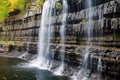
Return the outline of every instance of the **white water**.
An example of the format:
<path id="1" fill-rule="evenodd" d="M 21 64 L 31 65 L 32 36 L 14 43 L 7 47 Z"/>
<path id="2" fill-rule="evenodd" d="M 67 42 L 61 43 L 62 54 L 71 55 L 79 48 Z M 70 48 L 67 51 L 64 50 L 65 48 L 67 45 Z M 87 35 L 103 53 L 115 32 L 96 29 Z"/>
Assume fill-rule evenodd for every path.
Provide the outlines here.
<path id="1" fill-rule="evenodd" d="M 84 56 L 83 64 L 83 68 L 88 69 L 89 67 L 88 63 L 88 59 L 90 54 L 89 49 L 89 47 L 87 47 L 83 53 L 84 53 L 83 57 Z"/>
<path id="2" fill-rule="evenodd" d="M 39 36 L 38 51 L 38 55 L 36 59 L 31 62 L 30 66 L 39 67 L 37 68 L 44 69 L 50 69 L 52 63 L 51 62 L 51 58 L 52 56 L 50 52 L 50 46 L 51 40 L 53 36 L 52 32 L 53 28 L 52 24 L 51 20 L 52 22 L 52 13 L 55 6 L 55 0 L 49 0 L 45 1 L 45 2 L 43 6 L 43 7 L 42 11 L 43 9 L 42 14 L 41 25 L 39 31 Z"/>
<path id="3" fill-rule="evenodd" d="M 103 34 L 103 24 L 104 26 L 103 13 L 104 12 L 101 4 L 98 9 L 99 14 L 98 12 L 99 19 L 98 21 L 99 31 L 98 36 L 99 34 L 99 39 L 98 42 L 99 40 L 98 45 L 101 46 L 101 37 Z M 101 56 L 100 54 L 98 61 L 98 73 L 101 73 L 102 69 L 102 63 Z"/>
<path id="4" fill-rule="evenodd" d="M 90 80 L 92 79 L 88 79 L 87 74 L 87 69 L 89 69 L 89 65 L 88 64 L 89 60 L 90 50 L 91 40 L 90 40 L 92 36 L 93 29 L 92 26 L 93 28 L 92 22 L 93 18 L 92 20 L 92 16 L 95 16 L 93 15 L 94 11 L 91 9 L 92 10 L 89 9 L 89 13 L 87 13 L 85 18 L 88 19 L 87 24 L 84 26 L 85 28 L 86 33 L 87 31 L 86 35 L 87 33 L 87 37 L 86 46 L 87 46 L 84 51 L 83 54 L 84 52 L 84 56 L 83 65 L 82 69 L 78 70 L 80 71 L 76 73 L 75 71 L 75 73 L 72 77 L 73 80 Z M 99 38 L 98 42 L 99 40 L 98 45 L 101 45 L 101 37 L 103 33 L 103 29 L 102 31 L 104 23 L 103 14 L 103 10 L 102 5 L 100 5 L 98 11 L 99 12 L 98 15 L 99 16 L 98 19 L 98 27 L 99 31 L 98 35 L 100 39 Z M 100 55 L 98 62 L 98 73 L 101 73 L 102 69 L 102 62 L 101 57 Z M 86 4 L 87 4 L 88 7 L 91 7 L 92 5 L 92 4 L 91 0 L 87 0 Z"/>
<path id="5" fill-rule="evenodd" d="M 99 14 L 98 13 L 99 17 L 98 25 L 99 27 L 99 47 L 101 44 L 101 39 L 100 39 L 103 34 L 103 24 L 104 26 L 103 13 L 104 12 L 102 6 L 103 5 L 100 5 L 98 10 Z M 102 69 L 102 62 L 101 58 L 102 58 L 100 54 L 98 61 L 98 73 L 101 73 Z"/>
<path id="6" fill-rule="evenodd" d="M 98 72 L 101 73 L 102 69 L 102 64 L 101 57 L 100 55 L 98 62 Z"/>
<path id="7" fill-rule="evenodd" d="M 62 3 L 63 7 L 62 14 L 62 20 L 61 18 L 62 25 L 60 27 L 60 52 L 61 64 L 59 68 L 58 66 L 58 68 L 54 73 L 58 75 L 62 75 L 62 73 L 64 70 L 64 60 L 65 54 L 64 56 L 65 52 L 65 48 L 64 44 L 65 40 L 65 32 L 66 20 L 68 12 L 68 5 L 66 0 L 63 0 L 63 5 Z"/>
<path id="8" fill-rule="evenodd" d="M 22 55 L 18 56 L 18 58 L 22 58 L 26 56 L 27 54 L 28 56 L 28 52 L 23 53 Z"/>
<path id="9" fill-rule="evenodd" d="M 85 26 L 85 29 L 87 38 L 86 45 L 88 47 L 85 48 L 84 55 L 83 67 L 86 69 L 90 68 L 89 67 L 88 64 L 88 60 L 90 53 L 89 48 L 90 50 L 91 40 L 90 40 L 92 36 L 93 27 L 92 22 L 93 18 L 92 20 L 93 15 L 93 11 L 92 8 L 89 7 L 92 7 L 92 0 L 89 0 L 87 1 L 85 7 L 86 5 L 89 9 L 88 10 L 89 13 L 86 13 L 85 19 L 86 18 L 88 20 Z"/>
<path id="10" fill-rule="evenodd" d="M 75 73 L 72 77 L 72 79 L 77 80 L 88 80 L 87 75 L 87 69 L 89 69 L 89 65 L 88 64 L 89 60 L 90 50 L 91 40 L 90 40 L 92 36 L 93 26 L 92 22 L 93 18 L 92 20 L 93 15 L 93 11 L 92 8 L 89 8 L 92 7 L 92 0 L 86 0 L 85 4 L 86 2 L 86 4 L 84 5 L 88 7 L 87 11 L 88 10 L 86 13 L 85 19 L 87 20 L 86 24 L 85 24 L 84 28 L 86 35 L 87 40 L 86 41 L 86 46 L 87 46 L 83 52 L 83 62 L 82 67 L 83 65 L 82 69 L 81 69 L 76 73 L 75 71 Z"/>
<path id="11" fill-rule="evenodd" d="M 87 74 L 84 69 L 80 69 L 79 72 L 75 73 L 71 78 L 73 80 L 88 80 L 87 75 Z"/>
<path id="12" fill-rule="evenodd" d="M 98 34 L 99 38 L 99 47 L 101 44 L 101 37 L 103 34 L 103 27 L 104 23 L 103 14 L 104 11 L 102 10 L 104 10 L 101 4 L 98 9 L 99 14 L 98 12 L 99 20 L 98 19 L 99 32 Z"/>

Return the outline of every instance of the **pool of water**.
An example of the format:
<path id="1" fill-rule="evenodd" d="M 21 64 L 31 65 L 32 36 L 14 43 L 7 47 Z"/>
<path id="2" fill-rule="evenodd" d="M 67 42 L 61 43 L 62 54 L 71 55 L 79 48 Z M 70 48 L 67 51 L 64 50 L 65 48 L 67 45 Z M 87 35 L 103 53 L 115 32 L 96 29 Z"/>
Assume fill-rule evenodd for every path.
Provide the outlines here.
<path id="1" fill-rule="evenodd" d="M 42 70 L 35 68 L 22 67 L 18 64 L 25 63 L 26 63 L 28 62 L 20 59 L 14 58 L 12 58 L 0 57 L 0 80 L 69 80 L 69 78 L 64 76 L 57 76 L 52 74 L 54 73 L 50 73 L 52 72 L 46 70 Z"/>

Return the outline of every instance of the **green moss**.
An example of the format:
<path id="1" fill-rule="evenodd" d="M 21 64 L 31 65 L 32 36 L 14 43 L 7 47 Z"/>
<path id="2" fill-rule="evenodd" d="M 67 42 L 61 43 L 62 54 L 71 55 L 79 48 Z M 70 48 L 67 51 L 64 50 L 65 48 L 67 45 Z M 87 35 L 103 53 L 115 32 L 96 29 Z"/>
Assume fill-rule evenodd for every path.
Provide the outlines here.
<path id="1" fill-rule="evenodd" d="M 24 44 L 20 43 L 16 43 L 15 41 L 0 41 L 0 44 L 5 45 L 11 45 L 22 46 Z"/>
<path id="2" fill-rule="evenodd" d="M 87 23 L 86 22 L 85 18 L 84 20 L 83 18 L 81 22 L 79 23 L 83 24 Z"/>
<path id="3" fill-rule="evenodd" d="M 0 29 L 3 25 L 2 22 L 1 24 L 0 22 Z"/>
<path id="4" fill-rule="evenodd" d="M 78 51 L 73 52 L 76 54 L 74 55 L 79 55 L 81 53 Z"/>
<path id="5" fill-rule="evenodd" d="M 56 9 L 61 10 L 62 8 L 62 6 L 59 0 L 57 1 L 56 2 L 55 7 Z"/>

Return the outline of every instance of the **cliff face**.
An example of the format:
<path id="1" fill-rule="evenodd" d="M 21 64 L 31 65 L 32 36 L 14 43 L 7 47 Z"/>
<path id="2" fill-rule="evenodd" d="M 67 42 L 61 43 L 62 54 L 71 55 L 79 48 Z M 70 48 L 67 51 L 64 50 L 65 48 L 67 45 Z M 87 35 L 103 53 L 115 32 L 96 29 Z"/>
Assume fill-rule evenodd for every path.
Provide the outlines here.
<path id="1" fill-rule="evenodd" d="M 88 16 L 86 16 L 89 12 L 89 10 L 92 10 L 94 12 L 92 16 L 93 17 L 93 21 L 91 21 L 92 25 L 93 25 L 92 29 L 93 33 L 91 40 L 91 45 L 98 45 L 98 41 L 100 41 L 102 46 L 113 46 L 120 47 L 120 40 L 119 36 L 120 32 L 119 33 L 120 27 L 120 5 L 119 1 L 115 1 L 111 0 L 110 1 L 106 0 L 102 1 L 104 0 L 95 1 L 90 9 L 86 7 L 85 8 L 85 4 L 86 0 L 82 0 L 81 2 L 77 2 L 76 0 L 70 0 L 68 1 L 69 7 L 69 12 L 67 17 L 66 34 L 66 43 L 71 44 L 80 44 L 84 45 L 86 40 L 86 37 L 85 26 L 87 23 L 87 19 L 84 19 Z M 41 14 L 41 10 L 40 8 L 35 11 L 27 11 L 26 14 L 22 15 L 13 16 L 8 18 L 3 22 L 3 26 L 0 32 L 0 36 L 1 36 L 0 40 L 3 41 L 15 41 L 26 42 L 24 41 L 33 42 L 37 42 L 38 38 L 39 29 L 40 25 Z M 53 40 L 55 43 L 59 42 L 59 28 L 61 24 L 60 19 L 61 17 L 58 15 L 54 16 L 53 15 L 54 21 L 53 20 L 54 28 L 55 37 Z"/>
<path id="2" fill-rule="evenodd" d="M 92 25 L 91 29 L 92 31 L 92 35 L 90 39 L 91 43 L 89 44 L 92 46 L 99 46 L 116 47 L 120 48 L 120 14 L 120 4 L 119 0 L 92 0 L 92 7 L 90 8 L 84 5 L 86 5 L 87 0 L 80 0 L 82 1 L 76 0 L 68 0 L 68 8 L 67 23 L 65 31 L 66 31 L 65 43 L 67 44 L 82 45 L 86 45 L 87 38 L 86 31 L 87 27 L 86 26 L 88 23 L 87 17 L 90 17 L 88 16 L 90 9 L 93 13 L 91 17 L 92 17 L 91 25 Z M 0 44 L 8 42 L 9 43 L 7 46 L 11 45 L 11 44 L 16 46 L 26 48 L 23 50 L 25 50 L 29 51 L 33 53 L 36 52 L 37 47 L 38 37 L 41 19 L 41 8 L 36 9 L 38 10 L 33 11 L 29 10 L 24 14 L 9 17 L 3 22 L 1 22 L 2 26 L 1 28 L 0 26 L 0 42 L 1 40 Z M 61 23 L 61 20 L 60 11 L 58 10 L 55 15 L 52 16 L 53 20 L 54 28 L 54 34 L 53 43 L 59 43 L 60 40 L 59 37 L 60 36 L 59 31 Z M 32 2 L 30 7 L 34 7 L 34 2 Z"/>
<path id="3" fill-rule="evenodd" d="M 93 13 L 91 17 L 92 17 L 91 25 L 92 33 L 90 40 L 91 43 L 89 45 L 91 46 L 90 51 L 92 54 L 89 56 L 92 57 L 93 63 L 89 63 L 91 66 L 92 71 L 95 72 L 97 69 L 98 61 L 99 56 L 102 56 L 103 74 L 107 75 L 108 76 L 109 74 L 113 76 L 119 76 L 120 66 L 119 68 L 120 58 L 120 50 L 119 52 L 120 44 L 120 14 L 120 1 L 118 0 L 92 0 L 95 3 L 93 3 L 91 8 L 86 7 L 85 4 L 87 0 L 80 0 L 82 1 L 76 0 L 68 0 L 68 4 L 69 6 L 67 18 L 67 23 L 65 31 L 66 31 L 65 44 L 66 42 L 65 48 L 66 46 L 65 55 L 65 63 L 72 67 L 72 69 L 77 69 L 80 67 L 78 66 L 82 64 L 82 59 L 83 55 L 84 45 L 86 45 L 87 37 L 86 32 L 88 21 L 87 19 L 90 9 Z M 37 53 L 37 47 L 38 37 L 41 20 L 41 12 L 42 12 L 40 8 L 39 8 L 35 11 L 27 11 L 26 14 L 19 15 L 10 17 L 5 20 L 4 21 L 2 27 L 0 27 L 0 45 L 2 40 L 3 43 L 9 42 L 10 45 L 6 45 L 9 49 L 5 51 L 13 51 L 15 50 L 21 52 L 28 51 L 28 53 L 32 53 L 33 54 Z M 50 46 L 52 47 L 51 51 L 55 52 L 54 56 L 55 60 L 59 60 L 59 56 L 58 55 L 59 51 L 57 44 L 61 43 L 60 42 L 60 35 L 59 31 L 61 23 L 60 19 L 61 21 L 60 11 L 58 10 L 55 15 L 52 16 L 53 20 L 54 28 L 54 35 L 55 33 L 53 40 L 52 40 L 54 44 Z M 71 69 L 71 74 L 67 73 L 70 71 L 67 71 L 63 74 L 69 75 L 73 74 L 73 73 Z M 99 46 L 103 47 L 102 49 L 99 47 L 95 46 Z M 53 69 L 54 71 L 54 67 L 57 67 L 54 64 Z M 112 47 L 107 49 L 105 47 Z M 111 49 L 113 48 L 119 48 L 117 49 Z M 21 44 L 19 45 L 16 44 Z M 116 67 L 117 64 L 117 69 Z"/>

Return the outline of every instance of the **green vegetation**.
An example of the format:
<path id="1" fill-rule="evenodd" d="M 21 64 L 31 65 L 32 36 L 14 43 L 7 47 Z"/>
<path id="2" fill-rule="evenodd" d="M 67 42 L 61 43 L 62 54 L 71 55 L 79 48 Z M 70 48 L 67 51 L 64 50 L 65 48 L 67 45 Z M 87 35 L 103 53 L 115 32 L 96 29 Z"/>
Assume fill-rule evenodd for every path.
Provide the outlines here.
<path id="1" fill-rule="evenodd" d="M 0 22 L 0 27 L 1 29 L 2 25 Z"/>
<path id="2" fill-rule="evenodd" d="M 16 10 L 20 10 L 20 12 L 24 12 L 26 3 L 27 2 L 30 0 L 0 0 L 0 20 L 2 20 L 9 16 L 10 11 L 11 12 L 14 12 Z"/>
<path id="3" fill-rule="evenodd" d="M 62 10 L 62 6 L 59 0 L 55 2 L 57 3 L 55 5 L 56 9 L 60 10 L 61 8 Z"/>
<path id="4" fill-rule="evenodd" d="M 15 11 L 19 11 L 19 13 L 24 13 L 28 8 L 29 10 L 31 5 L 30 1 L 32 0 L 0 0 L 0 21 L 5 19 L 6 17 L 10 16 L 10 13 L 14 13 Z M 35 3 L 35 7 L 33 7 L 32 11 L 33 9 L 33 11 L 37 9 L 37 8 L 42 6 L 45 0 L 36 0 Z"/>
<path id="5" fill-rule="evenodd" d="M 37 8 L 42 6 L 45 1 L 46 0 L 36 0 L 35 4 Z"/>
<path id="6" fill-rule="evenodd" d="M 86 22 L 86 20 L 84 19 L 82 19 L 81 24 L 85 24 Z"/>
<path id="7" fill-rule="evenodd" d="M 22 46 L 24 44 L 18 43 L 17 43 L 14 41 L 0 41 L 0 44 L 5 45 L 13 45 Z"/>
<path id="8" fill-rule="evenodd" d="M 9 13 L 11 4 L 9 4 L 11 3 L 7 1 L 9 0 L 0 0 L 0 20 L 1 20 L 7 17 Z"/>

